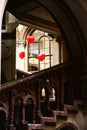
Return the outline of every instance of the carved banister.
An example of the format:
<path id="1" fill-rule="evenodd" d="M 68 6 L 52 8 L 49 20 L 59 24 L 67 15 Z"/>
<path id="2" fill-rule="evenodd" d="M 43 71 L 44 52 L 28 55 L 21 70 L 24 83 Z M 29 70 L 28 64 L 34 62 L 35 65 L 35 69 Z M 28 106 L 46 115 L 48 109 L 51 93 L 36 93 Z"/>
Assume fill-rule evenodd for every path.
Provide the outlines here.
<path id="1" fill-rule="evenodd" d="M 50 68 L 37 72 L 28 76 L 21 79 L 15 80 L 2 85 L 1 86 L 1 90 L 0 91 L 10 90 L 8 89 L 13 88 L 20 86 L 19 85 L 23 83 L 23 84 L 28 82 L 28 83 L 32 81 L 36 81 L 37 79 L 37 82 L 39 78 L 40 79 L 49 74 L 50 75 L 52 73 L 57 71 L 59 75 L 61 72 L 63 77 L 63 75 L 65 76 L 67 74 L 70 70 L 70 72 L 74 70 L 77 70 L 78 72 L 78 68 L 82 68 L 79 66 L 81 66 L 80 62 L 77 60 L 78 61 L 74 61 L 63 63 L 59 65 L 54 66 Z M 64 73 L 67 73 L 65 75 L 64 75 Z M 77 65 L 77 69 L 76 67 Z"/>

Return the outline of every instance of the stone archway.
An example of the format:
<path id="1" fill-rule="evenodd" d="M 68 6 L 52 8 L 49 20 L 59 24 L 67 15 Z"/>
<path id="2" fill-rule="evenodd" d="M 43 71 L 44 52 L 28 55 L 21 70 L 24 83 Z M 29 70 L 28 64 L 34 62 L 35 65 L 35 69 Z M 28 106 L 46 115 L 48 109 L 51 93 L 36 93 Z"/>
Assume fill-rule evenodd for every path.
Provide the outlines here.
<path id="1" fill-rule="evenodd" d="M 60 28 L 66 42 L 67 49 L 70 57 L 70 59 L 82 58 L 83 54 L 84 56 L 83 48 L 84 50 L 82 43 L 84 43 L 84 38 L 83 38 L 81 30 L 79 25 L 78 24 L 77 19 L 75 19 L 75 15 L 73 15 L 73 13 L 69 7 L 68 9 L 67 2 L 65 1 L 59 1 L 53 0 L 55 1 L 50 0 L 46 1 L 47 0 L 40 1 L 42 0 L 40 0 L 34 1 L 37 3 L 42 7 L 47 10 L 54 20 L 58 26 L 58 28 Z M 12 9 L 12 6 L 9 7 L 11 8 L 7 10 L 9 10 L 14 14 L 20 19 L 21 19 L 22 22 L 24 20 L 20 18 L 22 17 L 16 13 L 20 11 L 18 9 L 17 7 L 17 12 L 14 12 L 16 11 Z M 9 3 L 11 6 L 12 1 L 13 0 L 10 0 Z M 21 3 L 19 0 L 19 5 L 21 5 Z M 23 0 L 22 2 L 24 2 Z M 28 2 L 27 0 L 26 2 Z M 22 16 L 22 13 L 21 14 Z"/>
<path id="2" fill-rule="evenodd" d="M 63 125 L 56 128 L 56 130 L 78 130 L 77 126 L 73 125 L 75 124 L 69 123 L 64 123 Z"/>
<path id="3" fill-rule="evenodd" d="M 77 25 L 76 29 L 74 25 L 77 24 L 75 20 L 73 18 L 73 25 L 71 22 L 69 16 L 71 14 L 66 13 L 66 8 L 68 8 L 64 6 L 63 2 L 59 2 L 55 0 L 56 1 L 49 1 L 51 0 L 45 1 L 47 0 L 43 1 L 38 0 L 41 5 L 48 10 L 55 20 L 58 26 L 60 27 L 61 31 L 62 32 L 66 42 L 66 44 L 68 51 L 69 54 L 71 59 L 74 58 L 80 58 L 82 57 L 84 52 L 83 52 L 82 48 L 83 49 L 81 44 L 83 43 L 79 43 L 83 40 L 78 41 L 80 40 L 77 38 L 79 37 L 81 40 L 82 39 L 81 34 L 80 36 L 80 37 L 77 35 L 79 35 L 80 33 L 80 30 L 79 33 L 79 34 L 78 34 L 77 33 L 78 29 L 79 30 L 79 26 Z M 70 33 L 71 32 L 73 33 Z"/>
<path id="4" fill-rule="evenodd" d="M 34 96 L 30 95 L 26 95 L 24 98 L 23 102 L 24 106 L 24 117 L 25 119 L 24 120 L 29 123 L 34 123 L 35 121 L 35 113 L 36 109 L 35 111 L 36 106 L 36 102 Z"/>
<path id="5" fill-rule="evenodd" d="M 69 15 L 71 14 L 65 14 L 68 12 L 64 11 L 66 12 L 63 11 L 66 10 L 66 6 L 63 4 L 62 6 L 61 2 L 49 0 L 48 1 L 44 0 L 45 1 L 37 0 L 37 2 L 39 2 L 41 6 L 43 6 L 52 16 L 57 24 L 60 28 L 62 33 L 63 33 L 66 43 L 67 48 L 70 58 L 71 59 L 82 58 L 83 54 L 83 49 L 81 44 L 83 44 L 79 42 L 81 41 L 81 42 L 83 41 L 84 43 L 84 41 L 81 37 L 77 36 L 81 33 L 79 31 L 79 34 L 77 34 L 77 30 L 79 30 L 79 29 L 78 25 L 74 27 L 76 21 L 74 19 L 73 21 L 73 25 L 71 22 L 69 18 L 70 17 Z M 4 0 L 3 2 L 3 0 L 0 2 L 1 4 L 1 10 L 0 10 L 1 12 L 0 13 L 2 17 L 3 16 L 3 14 L 7 1 L 8 0 Z M 0 21 L 1 21 L 0 24 L 2 23 L 2 18 L 1 16 Z M 1 42 L 1 37 L 0 40 Z M 64 9 L 63 7 L 64 5 Z"/>
<path id="6" fill-rule="evenodd" d="M 70 19 L 71 17 L 70 18 L 70 13 L 73 14 L 67 10 L 66 12 L 66 7 L 68 10 L 68 5 L 71 12 L 71 7 L 72 3 L 71 6 L 68 1 L 66 2 L 65 0 L 65 3 L 61 4 L 63 2 L 58 1 L 54 0 L 56 1 L 47 0 L 49 1 L 43 0 L 45 1 L 37 0 L 41 5 L 42 6 L 51 14 L 55 21 L 59 26 L 64 36 L 67 43 L 66 42 L 67 49 L 68 47 L 68 52 L 70 56 L 70 58 L 76 59 L 77 58 L 81 58 L 85 55 L 85 51 L 86 47 L 83 45 L 85 44 L 84 37 L 82 35 L 82 31 L 81 33 L 80 26 L 79 27 L 77 23 L 78 23 L 75 18 L 76 17 L 72 17 L 72 19 Z M 7 1 L 8 0 L 1 0 L 0 3 L 0 16 L 1 14 L 0 21 L 0 27 L 2 26 L 2 20 L 4 11 Z M 0 44 L 1 42 L 1 34 L 0 35 Z M 79 6 L 79 4 L 77 1 L 77 6 Z M 1 54 L 0 53 L 0 60 L 1 59 Z M 85 28 L 83 33 L 84 33 L 86 29 Z M 1 52 L 1 46 L 0 48 L 0 52 Z M 75 11 L 72 13 L 75 14 Z M 0 28 L 0 33 L 1 33 L 1 29 Z M 1 73 L 1 68 L 0 67 L 0 71 Z M 0 80 L 1 78 L 1 74 L 0 75 Z M 0 61 L 0 65 L 1 64 L 1 60 Z M 78 20 L 80 20 L 79 17 Z M 1 80 L 0 82 L 1 84 Z M 86 25 L 86 22 L 85 23 Z"/>

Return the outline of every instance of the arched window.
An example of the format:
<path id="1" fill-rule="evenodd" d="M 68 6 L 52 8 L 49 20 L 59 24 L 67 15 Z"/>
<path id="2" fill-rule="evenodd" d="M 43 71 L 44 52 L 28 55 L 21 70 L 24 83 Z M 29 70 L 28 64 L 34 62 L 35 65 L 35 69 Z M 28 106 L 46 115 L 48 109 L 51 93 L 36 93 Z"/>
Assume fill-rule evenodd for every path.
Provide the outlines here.
<path id="1" fill-rule="evenodd" d="M 29 71 L 43 70 L 44 69 L 51 67 L 53 64 L 53 52 L 52 48 L 53 50 L 52 45 L 52 41 L 53 41 L 51 37 L 49 37 L 47 33 L 43 35 L 38 37 L 38 39 L 36 39 L 36 41 L 31 45 L 29 45 Z"/>
<path id="2" fill-rule="evenodd" d="M 53 35 L 54 34 L 48 34 L 50 33 L 46 32 L 32 28 L 22 25 L 21 26 L 19 25 L 17 29 L 17 33 L 16 31 L 17 36 L 16 40 L 18 44 L 17 44 L 16 48 L 17 46 L 16 53 L 16 68 L 20 70 L 20 69 L 24 71 L 30 72 L 30 74 L 35 73 L 33 72 L 39 71 L 44 69 L 49 68 L 53 66 L 57 65 L 64 62 L 65 60 L 66 62 L 67 56 L 65 55 L 66 53 L 66 49 L 64 41 L 64 39 L 60 39 Z M 34 40 L 32 44 L 29 44 L 27 40 L 27 36 L 28 38 L 29 36 L 33 36 L 34 38 Z M 19 56 L 20 52 L 24 52 L 25 54 L 24 58 L 23 59 Z M 28 31 L 26 34 L 26 30 Z M 19 37 L 21 36 L 22 38 Z M 20 40 L 21 38 L 21 42 Z"/>
<path id="3" fill-rule="evenodd" d="M 55 90 L 56 89 L 52 88 L 51 93 L 49 96 L 49 100 L 51 101 L 55 101 Z M 41 94 L 44 99 L 46 95 L 45 89 L 44 87 L 42 90 L 42 93 Z"/>

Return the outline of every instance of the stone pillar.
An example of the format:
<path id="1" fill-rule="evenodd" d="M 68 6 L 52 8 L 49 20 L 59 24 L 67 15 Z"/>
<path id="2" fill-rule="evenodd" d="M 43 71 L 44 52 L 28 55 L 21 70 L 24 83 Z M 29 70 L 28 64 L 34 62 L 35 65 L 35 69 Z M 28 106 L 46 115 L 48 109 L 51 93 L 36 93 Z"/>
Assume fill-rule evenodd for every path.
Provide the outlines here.
<path id="1" fill-rule="evenodd" d="M 58 111 L 59 109 L 59 99 L 58 95 L 59 97 L 58 92 L 57 94 L 58 90 L 57 90 L 57 93 L 55 90 L 55 98 L 56 106 L 55 106 Z"/>
<path id="2" fill-rule="evenodd" d="M 36 105 L 34 103 L 33 112 L 33 123 L 35 123 L 35 107 Z"/>
<path id="3" fill-rule="evenodd" d="M 46 99 L 47 109 L 51 108 L 50 107 L 50 103 L 49 100 L 50 92 L 49 92 L 51 88 L 52 90 L 52 87 L 48 78 L 46 81 Z"/>
<path id="4" fill-rule="evenodd" d="M 49 98 L 49 93 L 47 89 L 46 96 L 46 103 L 47 105 L 46 106 L 48 110 L 50 109 Z"/>
<path id="5" fill-rule="evenodd" d="M 61 80 L 60 78 L 61 82 L 60 80 L 60 109 L 63 109 L 64 101 L 64 79 Z"/>
<path id="6" fill-rule="evenodd" d="M 61 103 L 64 104 L 64 83 L 62 81 L 61 92 Z"/>
<path id="7" fill-rule="evenodd" d="M 15 91 L 11 91 L 11 107 L 10 105 L 11 109 L 11 111 L 10 115 L 11 113 L 10 118 L 10 130 L 15 130 L 14 125 L 14 110 L 15 98 Z"/>
<path id="8" fill-rule="evenodd" d="M 8 130 L 8 117 L 6 117 L 6 126 L 5 124 L 6 130 Z"/>
<path id="9" fill-rule="evenodd" d="M 41 86 L 40 88 L 41 85 L 41 81 L 39 79 L 38 86 L 38 115 L 42 114 L 41 113 L 40 106 L 40 97 L 41 89 L 40 91 Z"/>
<path id="10" fill-rule="evenodd" d="M 23 103 L 23 112 L 22 123 L 25 124 L 25 103 Z"/>
<path id="11" fill-rule="evenodd" d="M 56 85 L 55 93 L 55 97 L 56 109 L 59 110 L 60 102 L 60 80 L 59 82 L 60 78 L 56 76 L 57 74 L 57 73 L 56 71 L 55 78 L 55 87 Z"/>

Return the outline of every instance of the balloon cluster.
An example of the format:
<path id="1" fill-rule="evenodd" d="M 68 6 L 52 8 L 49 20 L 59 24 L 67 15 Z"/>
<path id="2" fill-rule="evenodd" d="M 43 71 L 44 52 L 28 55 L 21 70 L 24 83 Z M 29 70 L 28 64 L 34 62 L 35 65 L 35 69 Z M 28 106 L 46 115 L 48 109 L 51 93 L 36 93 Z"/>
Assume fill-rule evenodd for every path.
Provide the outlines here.
<path id="1" fill-rule="evenodd" d="M 27 43 L 29 44 L 33 44 L 33 43 L 35 40 L 36 39 L 32 36 L 28 36 L 26 39 Z M 38 54 L 37 58 L 39 61 L 43 61 L 44 60 L 46 55 L 44 54 Z M 19 56 L 22 60 L 25 56 L 25 52 L 20 52 L 19 55 Z"/>

